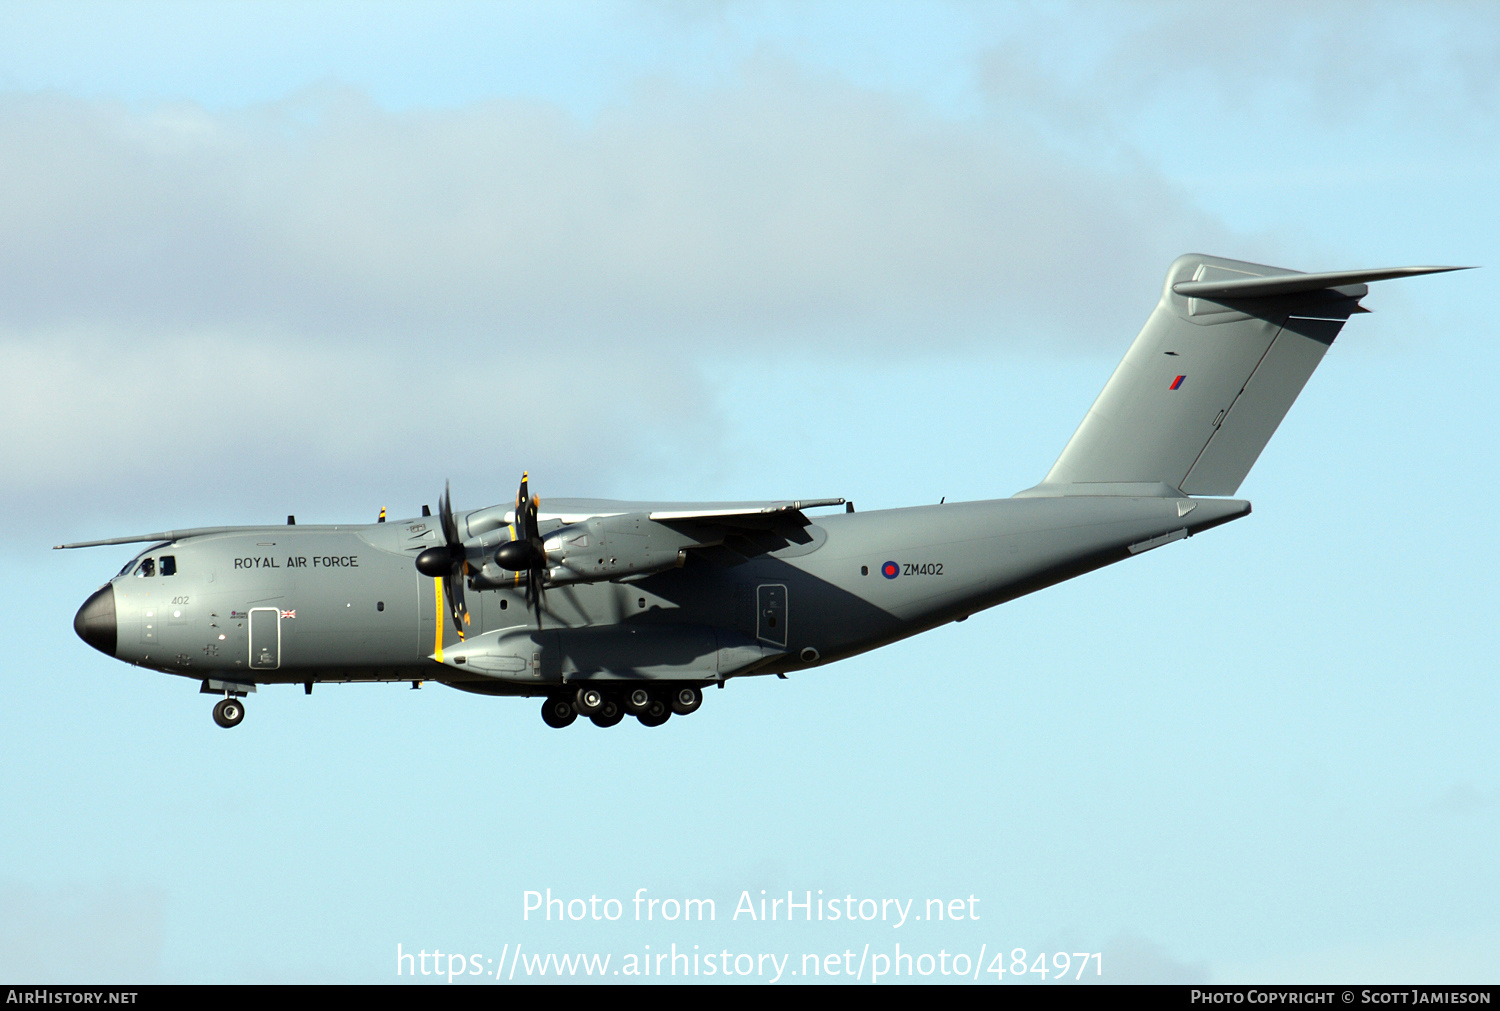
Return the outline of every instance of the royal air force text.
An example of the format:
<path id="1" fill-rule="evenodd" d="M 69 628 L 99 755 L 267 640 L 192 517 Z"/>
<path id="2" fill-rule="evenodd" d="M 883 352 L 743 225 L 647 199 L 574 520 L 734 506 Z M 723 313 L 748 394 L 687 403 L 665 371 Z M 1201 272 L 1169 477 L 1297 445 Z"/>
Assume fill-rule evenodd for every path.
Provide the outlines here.
<path id="1" fill-rule="evenodd" d="M 359 555 L 347 555 L 345 556 L 303 556 L 287 557 L 284 565 L 272 557 L 241 557 L 234 560 L 234 569 L 318 569 L 355 568 L 359 567 Z"/>

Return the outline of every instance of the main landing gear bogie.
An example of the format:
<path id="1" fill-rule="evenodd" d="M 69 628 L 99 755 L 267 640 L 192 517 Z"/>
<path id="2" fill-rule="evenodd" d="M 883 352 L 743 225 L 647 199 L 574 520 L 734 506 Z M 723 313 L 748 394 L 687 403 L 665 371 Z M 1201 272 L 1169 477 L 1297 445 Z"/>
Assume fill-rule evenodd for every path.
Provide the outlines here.
<path id="1" fill-rule="evenodd" d="M 700 689 L 690 686 L 684 686 L 672 691 L 670 705 L 672 712 L 678 715 L 688 715 L 696 711 L 702 705 L 702 693 Z"/>
<path id="2" fill-rule="evenodd" d="M 602 690 L 595 686 L 585 685 L 577 689 L 574 698 L 574 709 L 578 714 L 591 717 L 601 712 L 606 703 L 606 697 Z"/>
<path id="3" fill-rule="evenodd" d="M 565 698 L 554 696 L 545 700 L 542 709 L 542 718 L 547 725 L 555 729 L 561 729 L 576 721 L 577 714 L 571 702 Z"/>
<path id="4" fill-rule="evenodd" d="M 590 716 L 591 721 L 597 726 L 605 728 L 614 726 L 621 722 L 625 716 L 624 710 L 614 699 L 606 699 L 597 711 Z"/>
<path id="5" fill-rule="evenodd" d="M 623 691 L 592 684 L 584 684 L 576 689 L 550 696 L 545 700 L 542 709 L 543 720 L 548 726 L 559 729 L 573 723 L 578 716 L 585 716 L 598 727 L 616 726 L 628 715 L 635 716 L 643 726 L 654 727 L 663 725 L 675 714 L 683 716 L 693 713 L 701 706 L 703 698 L 701 688 L 691 685 L 636 687 Z"/>

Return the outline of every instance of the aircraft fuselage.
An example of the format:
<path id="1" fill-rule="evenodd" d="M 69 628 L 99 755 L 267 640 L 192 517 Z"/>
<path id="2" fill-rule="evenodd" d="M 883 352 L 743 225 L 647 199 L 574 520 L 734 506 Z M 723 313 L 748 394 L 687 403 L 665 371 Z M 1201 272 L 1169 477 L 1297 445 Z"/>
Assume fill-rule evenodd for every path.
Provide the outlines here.
<path id="1" fill-rule="evenodd" d="M 689 554 L 681 566 L 628 581 L 589 582 L 547 588 L 540 626 L 526 603 L 523 586 L 468 592 L 469 621 L 462 639 L 449 621 L 441 581 L 418 574 L 412 559 L 441 538 L 431 518 L 352 526 L 271 526 L 188 536 L 151 547 L 87 602 L 77 618 L 80 635 L 105 652 L 139 666 L 214 683 L 216 692 L 257 684 L 366 681 L 436 681 L 487 694 L 546 695 L 574 682 L 594 680 L 708 684 L 739 675 L 780 673 L 812 667 L 864 652 L 1245 514 L 1250 504 L 1238 500 L 1103 496 L 1011 499 L 812 517 L 807 540 L 729 566 Z"/>

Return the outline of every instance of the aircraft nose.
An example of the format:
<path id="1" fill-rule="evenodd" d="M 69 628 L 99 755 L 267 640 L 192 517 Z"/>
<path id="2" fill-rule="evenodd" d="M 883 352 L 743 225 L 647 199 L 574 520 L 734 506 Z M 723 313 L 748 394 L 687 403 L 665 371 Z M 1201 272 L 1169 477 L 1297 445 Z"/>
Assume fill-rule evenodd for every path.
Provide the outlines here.
<path id="1" fill-rule="evenodd" d="M 87 598 L 77 613 L 74 622 L 75 633 L 87 644 L 111 657 L 115 657 L 117 644 L 117 628 L 114 589 L 113 584 L 107 584 Z"/>

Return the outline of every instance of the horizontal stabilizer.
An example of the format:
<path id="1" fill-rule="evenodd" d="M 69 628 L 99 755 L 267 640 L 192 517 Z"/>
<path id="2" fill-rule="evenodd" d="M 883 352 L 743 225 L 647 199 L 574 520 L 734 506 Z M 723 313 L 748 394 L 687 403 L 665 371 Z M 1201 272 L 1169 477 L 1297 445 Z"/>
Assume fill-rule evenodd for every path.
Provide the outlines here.
<path id="1" fill-rule="evenodd" d="M 1180 281 L 1172 285 L 1172 292 L 1188 297 L 1211 299 L 1238 299 L 1293 295 L 1383 280 L 1465 269 L 1470 268 L 1446 266 L 1416 266 L 1316 273 L 1291 273 L 1261 277 L 1250 276 L 1237 279 Z M 1352 297 L 1361 297 L 1365 292 L 1349 292 Z"/>

